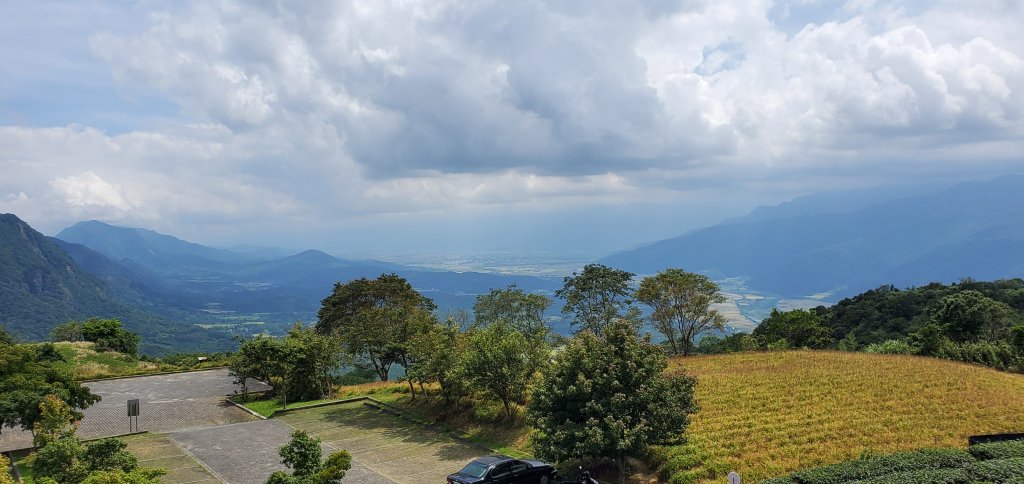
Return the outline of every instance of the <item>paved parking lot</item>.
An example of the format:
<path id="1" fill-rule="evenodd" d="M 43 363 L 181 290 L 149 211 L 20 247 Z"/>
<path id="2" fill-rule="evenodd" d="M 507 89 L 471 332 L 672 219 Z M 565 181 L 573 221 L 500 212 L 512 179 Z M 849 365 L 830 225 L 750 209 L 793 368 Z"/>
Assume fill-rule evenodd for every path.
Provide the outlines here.
<path id="1" fill-rule="evenodd" d="M 280 460 L 278 449 L 289 441 L 294 428 L 278 419 L 269 419 L 214 427 L 190 429 L 167 434 L 183 449 L 204 463 L 226 482 L 234 484 L 262 483 L 276 470 L 287 470 Z M 392 480 L 378 474 L 354 458 L 353 465 L 344 478 L 344 483 L 393 484 Z M 324 458 L 338 449 L 325 443 L 322 448 Z M 164 483 L 176 482 L 163 478 Z"/>
<path id="2" fill-rule="evenodd" d="M 167 473 L 159 479 L 164 483 L 193 484 L 211 484 L 220 483 L 224 481 L 213 474 L 210 470 L 179 446 L 165 434 L 152 434 L 148 433 L 125 437 L 121 439 L 127 444 L 127 450 L 137 458 L 140 466 L 165 469 Z"/>
<path id="3" fill-rule="evenodd" d="M 348 450 L 353 455 L 353 463 L 370 470 L 392 483 L 444 483 L 447 475 L 461 468 L 472 459 L 486 452 L 476 446 L 462 442 L 442 433 L 356 402 L 291 412 L 275 418 L 320 439 L 331 448 Z"/>
<path id="4" fill-rule="evenodd" d="M 90 382 L 86 385 L 95 393 L 102 397 L 101 401 L 84 410 L 84 416 L 78 431 L 79 438 L 88 439 L 125 434 L 129 432 L 126 402 L 130 399 L 140 399 L 139 431 L 161 432 L 196 427 L 206 427 L 253 420 L 251 415 L 225 401 L 225 396 L 234 393 L 238 388 L 226 369 L 138 377 Z M 0 451 L 32 447 L 32 438 L 29 432 L 5 428 L 0 435 Z M 270 388 L 260 383 L 250 383 L 250 391 L 264 390 Z"/>
<path id="5" fill-rule="evenodd" d="M 225 396 L 237 390 L 226 370 L 208 371 L 91 382 L 88 386 L 103 397 L 102 401 L 86 410 L 78 434 L 83 439 L 125 434 L 128 430 L 126 400 L 138 398 L 141 404 L 140 429 L 151 433 L 125 437 L 129 449 L 144 466 L 165 468 L 169 472 L 160 480 L 166 484 L 211 483 L 251 484 L 264 482 L 273 471 L 285 469 L 277 452 L 296 428 L 322 440 L 324 455 L 343 449 L 352 453 L 353 465 L 344 479 L 344 483 L 392 484 L 444 482 L 444 477 L 485 451 L 423 426 L 356 402 L 295 411 L 267 420 L 260 420 L 226 402 Z M 0 436 L 0 450 L 31 447 L 31 436 L 26 432 L 11 432 L 6 429 Z M 262 384 L 251 384 L 249 388 L 266 389 Z"/>

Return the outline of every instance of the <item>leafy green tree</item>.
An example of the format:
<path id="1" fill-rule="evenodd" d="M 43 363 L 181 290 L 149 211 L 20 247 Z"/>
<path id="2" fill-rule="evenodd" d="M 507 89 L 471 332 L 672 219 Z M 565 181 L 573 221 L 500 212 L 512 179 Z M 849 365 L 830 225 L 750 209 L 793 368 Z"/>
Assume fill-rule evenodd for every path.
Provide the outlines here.
<path id="1" fill-rule="evenodd" d="M 138 462 L 136 458 L 126 450 L 127 446 L 123 441 L 113 438 L 106 438 L 87 443 L 84 456 L 88 466 L 93 471 L 118 471 L 129 472 L 137 468 Z"/>
<path id="2" fill-rule="evenodd" d="M 744 333 L 736 333 L 725 337 L 707 336 L 701 338 L 697 347 L 697 352 L 701 354 L 717 354 L 754 351 L 761 349 L 759 342 L 752 335 Z"/>
<path id="3" fill-rule="evenodd" d="M 785 339 L 789 348 L 803 348 L 820 349 L 832 347 L 834 343 L 830 329 L 822 324 L 821 319 L 817 313 L 801 309 L 788 311 L 780 311 L 773 309 L 769 317 L 765 319 L 754 330 L 752 334 L 766 344 L 774 343 Z"/>
<path id="4" fill-rule="evenodd" d="M 350 281 L 346 284 L 336 283 L 331 295 L 324 299 L 318 314 L 316 329 L 319 333 L 337 335 L 345 352 L 353 357 L 359 358 L 372 367 L 382 381 L 388 381 L 390 366 L 401 361 L 411 333 L 406 326 L 417 309 L 429 313 L 437 309 L 432 300 L 421 295 L 403 278 L 395 274 L 383 274 L 373 281 L 363 278 Z"/>
<path id="5" fill-rule="evenodd" d="M 524 402 L 531 381 L 536 371 L 543 366 L 547 352 L 546 346 L 541 342 L 535 341 L 516 331 L 503 321 L 499 321 L 475 332 L 469 338 L 467 351 L 463 364 L 468 377 L 474 386 L 502 404 L 508 421 L 514 421 L 516 404 Z"/>
<path id="6" fill-rule="evenodd" d="M 319 334 L 296 323 L 283 338 L 279 338 L 261 335 L 242 342 L 229 365 L 229 373 L 235 377 L 235 383 L 243 386 L 243 394 L 247 393 L 247 379 L 258 379 L 273 386 L 275 392 L 286 402 L 322 398 L 330 394 L 332 374 L 340 367 L 340 346 L 337 338 Z"/>
<path id="7" fill-rule="evenodd" d="M 337 338 L 318 334 L 310 328 L 304 328 L 297 322 L 284 338 L 285 376 L 284 382 L 289 399 L 302 400 L 322 398 L 330 395 L 332 388 L 332 374 L 340 368 L 341 347 Z"/>
<path id="8" fill-rule="evenodd" d="M 65 402 L 53 395 L 46 395 L 39 406 L 39 416 L 32 426 L 34 447 L 40 448 L 44 447 L 49 443 L 62 439 L 74 437 L 76 430 L 75 423 L 79 418 Z"/>
<path id="9" fill-rule="evenodd" d="M 1011 328 L 1011 342 L 1024 359 L 1024 325 L 1019 325 Z"/>
<path id="10" fill-rule="evenodd" d="M 538 339 L 543 339 L 550 330 L 544 319 L 544 313 L 553 301 L 549 298 L 539 294 L 528 294 L 513 284 L 504 289 L 493 289 L 487 294 L 477 296 L 474 306 L 475 319 L 474 326 L 481 327 L 489 325 L 499 321 L 504 321 L 517 331 L 531 338 Z"/>
<path id="11" fill-rule="evenodd" d="M 16 339 L 9 333 L 6 330 L 3 326 L 0 326 L 0 347 L 7 346 L 12 346 L 17 343 Z"/>
<path id="12" fill-rule="evenodd" d="M 75 436 L 76 427 L 72 410 L 65 402 L 53 395 L 48 395 L 40 405 L 40 416 L 33 427 L 36 450 L 28 460 L 35 477 L 49 479 L 60 484 L 71 483 L 76 484 L 85 481 L 95 473 L 108 473 L 118 471 L 122 474 L 129 473 L 137 469 L 137 459 L 125 450 L 126 444 L 116 439 L 103 439 L 84 445 Z M 100 478 L 111 478 L 111 476 L 98 475 L 92 480 L 98 483 Z"/>
<path id="13" fill-rule="evenodd" d="M 415 372 L 410 373 L 409 369 L 418 366 L 417 357 L 423 356 L 422 352 L 417 352 L 415 346 L 417 341 L 420 336 L 431 331 L 437 323 L 437 318 L 433 313 L 417 307 L 405 311 L 400 320 L 394 322 L 393 327 L 396 334 L 393 343 L 393 352 L 396 356 L 397 361 L 401 363 L 406 372 L 405 379 L 409 386 L 411 399 L 415 400 L 416 393 L 413 383 L 418 380 L 422 389 L 424 381 L 418 379 Z"/>
<path id="14" fill-rule="evenodd" d="M 132 356 L 137 356 L 138 351 L 139 337 L 135 334 L 123 328 L 121 321 L 114 319 L 107 319 L 91 318 L 81 324 L 82 335 L 84 339 L 95 343 L 97 349 L 101 351 L 117 351 Z"/>
<path id="15" fill-rule="evenodd" d="M 27 461 L 36 479 L 49 478 L 59 484 L 77 484 L 81 482 L 89 475 L 90 471 L 85 456 L 85 448 L 74 436 L 66 438 L 61 438 L 48 443 L 30 455 Z"/>
<path id="16" fill-rule="evenodd" d="M 845 351 L 852 352 L 857 351 L 859 345 L 854 332 L 851 331 L 839 341 L 838 346 L 839 351 Z"/>
<path id="17" fill-rule="evenodd" d="M 649 445 L 673 443 L 680 440 L 689 421 L 689 415 L 697 410 L 693 395 L 694 379 L 685 375 L 666 376 L 667 358 L 661 347 L 651 344 L 650 337 L 639 338 L 630 322 L 619 320 L 607 326 L 601 339 L 589 332 L 578 334 L 542 373 L 542 377 L 533 392 L 527 413 L 536 430 L 532 443 L 540 456 L 560 462 L 572 459 L 593 458 L 613 459 L 618 470 L 618 483 L 625 482 L 626 457 L 643 455 Z"/>
<path id="18" fill-rule="evenodd" d="M 290 442 L 279 449 L 279 453 L 285 466 L 293 470 L 294 477 L 303 477 L 315 474 L 320 468 L 321 464 L 322 452 L 319 440 L 311 437 L 303 431 L 296 430 L 292 433 Z"/>
<path id="19" fill-rule="evenodd" d="M 909 337 L 910 344 L 916 349 L 916 353 L 925 356 L 936 356 L 942 349 L 942 348 L 952 342 L 947 333 L 948 327 L 944 325 L 933 322 L 929 322 L 924 325 Z"/>
<path id="20" fill-rule="evenodd" d="M 58 325 L 51 330 L 50 335 L 50 340 L 55 342 L 60 341 L 76 342 L 83 341 L 84 337 L 83 334 L 82 323 L 74 321 L 71 321 L 66 323 Z"/>
<path id="21" fill-rule="evenodd" d="M 435 320 L 428 329 L 414 336 L 410 342 L 412 365 L 407 370 L 408 377 L 425 383 L 436 382 L 440 388 L 440 393 L 446 404 L 458 403 L 460 399 L 466 392 L 466 368 L 462 363 L 466 353 L 468 336 L 461 331 L 458 321 L 451 320 L 441 323 Z"/>
<path id="22" fill-rule="evenodd" d="M 248 380 L 253 379 L 273 385 L 276 379 L 285 373 L 284 366 L 287 360 L 286 348 L 281 339 L 263 335 L 258 335 L 250 339 L 242 341 L 236 353 L 229 363 L 229 374 L 235 378 L 234 383 L 242 386 L 243 398 L 247 398 Z"/>
<path id="23" fill-rule="evenodd" d="M 566 301 L 562 309 L 563 314 L 573 314 L 572 325 L 577 327 L 579 331 L 589 330 L 600 336 L 604 328 L 617 319 L 637 319 L 640 313 L 632 306 L 630 283 L 634 277 L 632 273 L 598 264 L 588 264 L 582 270 L 564 278 L 563 287 L 555 292 L 556 296 Z"/>
<path id="24" fill-rule="evenodd" d="M 650 319 L 654 327 L 667 338 L 672 353 L 688 355 L 697 336 L 711 329 L 724 330 L 725 317 L 712 308 L 713 304 L 725 302 L 725 297 L 720 294 L 718 286 L 706 276 L 687 272 L 680 269 L 671 268 L 660 272 L 656 275 L 644 278 L 635 294 L 637 300 L 649 306 L 653 309 Z"/>
<path id="25" fill-rule="evenodd" d="M 0 432 L 6 426 L 31 429 L 40 417 L 41 405 L 48 395 L 52 395 L 69 405 L 74 419 L 81 419 L 80 410 L 88 407 L 101 398 L 93 393 L 87 387 L 76 381 L 73 374 L 50 355 L 40 345 L 8 344 L 0 343 Z"/>
<path id="26" fill-rule="evenodd" d="M 932 318 L 935 323 L 945 326 L 947 334 L 956 341 L 965 341 L 977 338 L 993 341 L 1006 338 L 1013 319 L 1013 311 L 1007 304 L 996 301 L 975 290 L 965 290 L 958 293 L 943 297 L 938 303 L 934 310 Z"/>
<path id="27" fill-rule="evenodd" d="M 334 484 L 339 483 L 351 466 L 351 457 L 347 451 L 342 450 L 331 454 L 326 462 L 322 462 L 322 452 L 319 439 L 311 437 L 303 431 L 296 430 L 292 434 L 290 442 L 279 449 L 279 454 L 282 458 L 282 463 L 293 471 L 291 475 L 281 471 L 276 471 L 269 478 L 266 484 Z"/>

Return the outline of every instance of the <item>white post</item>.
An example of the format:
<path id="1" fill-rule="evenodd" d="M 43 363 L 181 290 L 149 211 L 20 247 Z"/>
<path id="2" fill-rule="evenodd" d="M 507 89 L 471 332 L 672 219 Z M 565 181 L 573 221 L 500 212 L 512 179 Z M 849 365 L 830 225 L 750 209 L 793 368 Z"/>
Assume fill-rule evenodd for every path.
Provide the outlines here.
<path id="1" fill-rule="evenodd" d="M 728 483 L 731 484 L 741 484 L 741 479 L 739 475 L 735 471 L 728 473 Z"/>

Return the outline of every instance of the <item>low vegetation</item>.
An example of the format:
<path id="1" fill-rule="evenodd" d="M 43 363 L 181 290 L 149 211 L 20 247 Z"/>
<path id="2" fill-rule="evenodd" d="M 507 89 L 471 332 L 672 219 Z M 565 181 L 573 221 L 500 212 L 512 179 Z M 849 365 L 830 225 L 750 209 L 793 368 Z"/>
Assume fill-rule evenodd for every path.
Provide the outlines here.
<path id="1" fill-rule="evenodd" d="M 165 372 L 199 370 L 226 366 L 228 359 L 226 354 L 176 354 L 158 358 L 136 358 L 126 354 L 113 351 L 98 351 L 95 343 L 83 341 L 77 342 L 56 342 L 51 345 L 64 360 L 56 362 L 56 365 L 72 373 L 77 380 L 94 380 L 98 379 L 142 375 Z M 47 343 L 31 344 L 39 348 Z"/>
<path id="2" fill-rule="evenodd" d="M 781 476 L 803 469 L 842 462 L 864 456 L 939 447 L 964 448 L 970 435 L 1019 431 L 1024 427 L 1024 377 L 977 366 L 921 357 L 826 351 L 786 351 L 703 356 L 671 360 L 670 371 L 684 372 L 697 377 L 696 400 L 700 407 L 686 433 L 686 444 L 653 448 L 652 457 L 666 479 L 676 483 L 721 483 L 728 472 L 736 470 L 746 483 Z"/>
<path id="3" fill-rule="evenodd" d="M 267 484 L 339 484 L 344 477 L 347 470 L 351 469 L 351 456 L 346 450 L 339 450 L 329 455 L 326 461 L 322 461 L 321 441 L 300 430 L 296 430 L 292 433 L 290 441 L 279 449 L 282 464 L 291 470 L 291 474 L 283 471 L 276 471 L 267 479 Z"/>
<path id="4" fill-rule="evenodd" d="M 918 482 L 936 482 L 952 484 L 987 484 L 1024 482 L 1024 440 L 975 445 L 966 450 L 958 449 L 930 449 L 879 456 L 870 456 L 834 465 L 799 471 L 789 476 L 768 480 L 763 484 L 816 484 L 849 483 L 876 484 Z"/>
<path id="5" fill-rule="evenodd" d="M 774 311 L 750 334 L 739 333 L 723 337 L 707 337 L 698 344 L 698 353 L 711 354 L 756 350 L 815 349 L 834 349 L 885 354 L 910 354 L 978 364 L 1006 371 L 1024 372 L 1024 279 L 1016 279 L 982 282 L 967 279 L 950 285 L 936 283 L 904 290 L 884 286 L 844 300 L 831 307 L 821 306 L 810 310 Z"/>

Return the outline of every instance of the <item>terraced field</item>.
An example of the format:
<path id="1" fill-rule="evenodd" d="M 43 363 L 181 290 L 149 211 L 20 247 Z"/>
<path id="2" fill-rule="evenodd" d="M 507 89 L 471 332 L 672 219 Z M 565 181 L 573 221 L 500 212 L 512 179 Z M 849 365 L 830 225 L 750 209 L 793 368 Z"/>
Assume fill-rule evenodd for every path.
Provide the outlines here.
<path id="1" fill-rule="evenodd" d="M 696 398 L 701 408 L 687 432 L 688 445 L 661 449 L 655 453 L 659 464 L 679 482 L 723 482 L 728 471 L 737 470 L 746 483 L 788 474 L 795 470 L 840 462 L 869 453 L 882 454 L 929 447 L 966 447 L 968 435 L 1024 431 L 1024 375 L 1011 374 L 982 367 L 922 357 L 835 352 L 792 351 L 773 353 L 749 353 L 672 359 L 670 371 L 684 371 L 697 376 Z"/>

